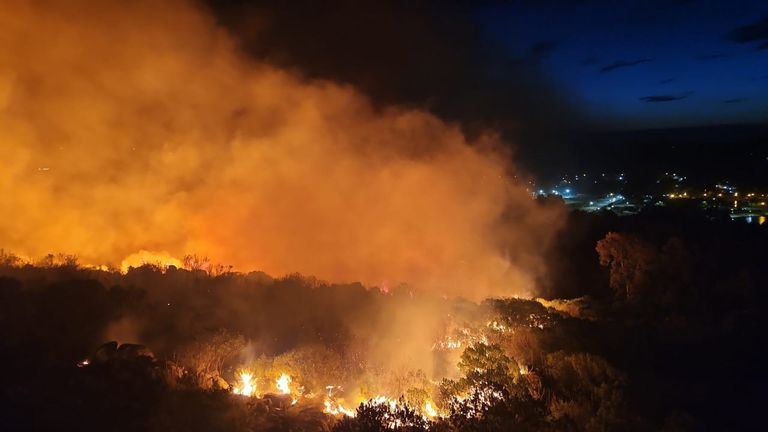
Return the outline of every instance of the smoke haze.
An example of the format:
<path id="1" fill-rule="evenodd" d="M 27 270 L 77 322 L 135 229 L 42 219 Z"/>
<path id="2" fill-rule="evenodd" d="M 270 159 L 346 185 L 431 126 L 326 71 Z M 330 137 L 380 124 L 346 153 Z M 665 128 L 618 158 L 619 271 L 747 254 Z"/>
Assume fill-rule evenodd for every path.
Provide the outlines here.
<path id="1" fill-rule="evenodd" d="M 78 254 L 83 263 L 119 265 L 125 257 L 143 251 L 164 251 L 177 258 L 193 251 L 240 270 L 258 269 L 274 275 L 297 272 L 335 281 L 358 281 L 387 288 L 404 282 L 445 294 L 471 297 L 531 292 L 543 269 L 539 258 L 556 228 L 562 209 L 535 203 L 523 187 L 513 182 L 514 171 L 494 134 L 486 133 L 469 143 L 457 124 L 444 122 L 427 112 L 393 106 L 376 108 L 356 88 L 334 82 L 304 79 L 295 73 L 245 56 L 205 9 L 185 1 L 131 1 L 0 2 L 0 196 L 0 247 L 33 257 L 56 251 Z"/>

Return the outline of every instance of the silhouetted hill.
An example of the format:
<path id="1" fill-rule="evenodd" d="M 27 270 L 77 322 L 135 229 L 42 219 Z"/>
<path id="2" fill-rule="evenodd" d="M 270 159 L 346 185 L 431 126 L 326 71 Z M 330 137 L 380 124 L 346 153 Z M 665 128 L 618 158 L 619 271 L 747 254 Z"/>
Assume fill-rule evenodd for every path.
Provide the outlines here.
<path id="1" fill-rule="evenodd" d="M 573 165 L 572 171 L 605 172 L 623 171 L 629 175 L 632 181 L 650 180 L 666 172 L 676 172 L 687 177 L 691 184 L 699 186 L 710 185 L 717 182 L 726 181 L 745 187 L 768 187 L 768 125 L 720 125 L 716 126 L 583 133 L 574 138 Z"/>

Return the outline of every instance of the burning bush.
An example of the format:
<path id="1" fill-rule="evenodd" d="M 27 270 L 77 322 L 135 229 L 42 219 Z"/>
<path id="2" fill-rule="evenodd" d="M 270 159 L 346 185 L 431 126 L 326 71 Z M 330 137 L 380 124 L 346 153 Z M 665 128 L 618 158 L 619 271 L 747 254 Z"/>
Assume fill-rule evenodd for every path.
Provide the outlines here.
<path id="1" fill-rule="evenodd" d="M 216 331 L 198 338 L 192 343 L 183 348 L 178 354 L 177 361 L 189 369 L 198 385 L 204 388 L 217 387 L 228 387 L 221 377 L 222 369 L 225 363 L 240 354 L 246 345 L 244 337 L 223 329 Z"/>

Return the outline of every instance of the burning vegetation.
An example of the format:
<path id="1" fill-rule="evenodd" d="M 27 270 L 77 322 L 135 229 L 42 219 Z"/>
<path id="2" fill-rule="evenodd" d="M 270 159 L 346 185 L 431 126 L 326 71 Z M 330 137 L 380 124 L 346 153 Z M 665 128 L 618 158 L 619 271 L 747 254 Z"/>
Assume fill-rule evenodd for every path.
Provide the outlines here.
<path id="1" fill-rule="evenodd" d="M 653 239 L 671 227 L 643 234 L 625 229 L 656 224 L 658 214 L 646 214 L 620 219 L 610 216 L 573 214 L 570 226 L 582 225 L 586 216 L 603 239 L 584 237 L 575 256 L 591 256 L 596 273 L 571 272 L 572 277 L 602 281 L 580 292 L 592 295 L 568 299 L 490 298 L 477 302 L 404 285 L 386 289 L 355 284 L 333 284 L 297 274 L 275 278 L 261 272 L 241 273 L 221 268 L 198 256 L 179 259 L 187 268 L 156 262 L 129 268 L 127 272 L 79 265 L 73 255 L 50 255 L 34 261 L 5 252 L 0 253 L 0 357 L 5 388 L 1 401 L 3 429 L 15 430 L 20 423 L 37 430 L 76 425 L 79 430 L 98 430 L 107 421 L 116 430 L 331 430 L 340 431 L 399 430 L 599 430 L 700 429 L 702 418 L 721 426 L 732 423 L 725 411 L 761 400 L 753 373 L 760 368 L 749 346 L 764 338 L 758 306 L 765 304 L 765 291 L 758 289 L 768 275 L 755 253 L 730 257 L 722 251 L 757 251 L 764 243 L 766 233 L 690 216 L 681 220 L 673 239 Z M 685 389 L 696 384 L 706 396 L 740 387 L 729 402 L 693 397 Z M 550 266 L 557 269 L 569 248 L 559 247 Z M 699 235 L 703 229 L 720 234 L 710 240 Z M 715 350 L 729 355 L 710 355 Z"/>
<path id="2" fill-rule="evenodd" d="M 214 276 L 205 272 L 146 264 L 123 273 L 64 264 L 42 267 L 23 265 L 6 254 L 2 274 L 25 285 L 20 291 L 3 282 L 3 298 L 16 306 L 27 304 L 37 313 L 21 315 L 5 309 L 2 318 L 40 320 L 39 337 L 28 340 L 34 345 L 20 348 L 16 355 L 31 356 L 42 371 L 64 370 L 85 393 L 104 390 L 119 399 L 128 381 L 134 390 L 158 403 L 189 404 L 188 409 L 210 410 L 207 404 L 219 404 L 221 410 L 202 413 L 200 429 L 235 415 L 245 430 L 289 424 L 296 430 L 367 430 L 375 424 L 384 429 L 428 430 L 483 421 L 490 409 L 510 410 L 509 401 L 526 405 L 529 416 L 548 407 L 542 382 L 550 355 L 530 348 L 531 341 L 548 335 L 566 317 L 532 300 L 512 299 L 477 303 L 435 296 L 404 287 L 386 291 L 356 285 L 334 285 L 299 276 L 274 279 L 262 273 L 227 273 Z M 51 294 L 50 289 L 57 292 L 49 299 L 64 309 L 42 319 L 47 308 L 36 301 Z M 540 417 L 515 419 L 520 424 L 543 422 Z M 54 331 L 65 322 L 73 329 L 71 333 Z M 55 288 L 42 280 L 61 277 Z M 179 421 L 153 417 L 152 422 Z M 97 346 L 100 339 L 117 340 Z M 612 379 L 605 385 L 621 385 Z M 142 341 L 144 346 L 125 342 Z"/>

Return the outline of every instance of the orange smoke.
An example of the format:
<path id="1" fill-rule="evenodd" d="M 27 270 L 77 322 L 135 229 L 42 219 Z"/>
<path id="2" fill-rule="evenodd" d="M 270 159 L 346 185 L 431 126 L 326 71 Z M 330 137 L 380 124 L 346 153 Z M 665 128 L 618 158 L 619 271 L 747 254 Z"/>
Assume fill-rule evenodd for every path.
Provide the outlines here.
<path id="1" fill-rule="evenodd" d="M 469 144 L 456 125 L 448 124 L 425 112 L 398 108 L 376 110 L 353 88 L 325 81 L 307 81 L 289 72 L 246 58 L 206 12 L 186 1 L 79 1 L 0 2 L 0 214 L 0 247 L 35 257 L 56 250 L 78 254 L 82 262 L 117 265 L 126 257 L 144 250 L 161 250 L 177 257 L 196 252 L 240 270 L 258 269 L 274 274 L 300 272 L 331 280 L 394 286 L 401 282 L 473 297 L 529 291 L 540 265 L 538 258 L 555 226 L 560 210 L 536 206 L 524 189 L 510 181 L 510 170 L 491 135 Z"/>

